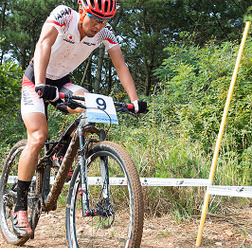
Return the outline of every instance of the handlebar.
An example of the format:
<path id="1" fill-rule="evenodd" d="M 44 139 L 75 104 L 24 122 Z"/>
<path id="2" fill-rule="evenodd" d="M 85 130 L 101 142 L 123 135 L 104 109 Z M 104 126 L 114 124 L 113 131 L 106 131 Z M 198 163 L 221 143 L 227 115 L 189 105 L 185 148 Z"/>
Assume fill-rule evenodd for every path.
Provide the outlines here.
<path id="1" fill-rule="evenodd" d="M 75 107 L 80 107 L 84 108 L 86 107 L 82 104 L 78 102 L 74 101 L 75 100 L 85 101 L 85 97 L 81 96 L 79 96 L 71 95 L 60 92 L 59 93 L 59 98 L 65 100 L 64 104 L 67 105 L 75 105 Z M 116 109 L 117 112 L 124 112 L 132 115 L 136 117 L 137 117 L 134 112 L 134 106 L 133 104 L 129 104 L 120 102 L 114 102 L 114 105 L 119 108 Z"/>
<path id="2" fill-rule="evenodd" d="M 78 100 L 85 101 L 85 97 L 72 95 L 63 93 L 61 92 L 59 92 L 59 98 L 61 99 L 70 100 L 68 99 L 74 100 Z"/>
<path id="3" fill-rule="evenodd" d="M 60 99 L 64 99 L 66 94 L 61 92 L 59 92 L 59 97 Z"/>

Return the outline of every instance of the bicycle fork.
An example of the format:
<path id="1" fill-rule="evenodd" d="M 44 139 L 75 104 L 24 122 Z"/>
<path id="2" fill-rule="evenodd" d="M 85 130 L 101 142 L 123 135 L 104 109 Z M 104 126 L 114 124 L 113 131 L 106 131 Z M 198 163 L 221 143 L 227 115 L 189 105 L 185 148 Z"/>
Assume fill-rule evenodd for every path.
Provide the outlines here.
<path id="1" fill-rule="evenodd" d="M 101 157 L 101 168 L 102 190 L 102 200 L 97 203 L 97 209 L 90 209 L 88 191 L 88 183 L 87 166 L 87 162 L 85 158 L 85 141 L 84 134 L 85 136 L 85 131 L 83 126 L 79 126 L 77 129 L 77 133 L 79 138 L 79 159 L 80 171 L 81 187 L 78 193 L 81 195 L 82 205 L 82 216 L 110 216 L 114 214 L 113 210 L 111 209 L 110 192 L 109 179 L 108 164 L 108 160 L 106 156 Z M 104 141 L 104 133 L 100 131 L 100 139 Z"/>

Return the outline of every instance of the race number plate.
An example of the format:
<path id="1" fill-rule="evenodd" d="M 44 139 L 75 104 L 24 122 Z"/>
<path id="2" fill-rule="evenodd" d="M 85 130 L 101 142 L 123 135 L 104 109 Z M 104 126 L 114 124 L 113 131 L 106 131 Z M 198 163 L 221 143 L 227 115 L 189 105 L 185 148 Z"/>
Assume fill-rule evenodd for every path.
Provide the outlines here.
<path id="1" fill-rule="evenodd" d="M 98 94 L 89 93 L 85 93 L 85 99 L 88 121 L 90 122 L 103 123 L 107 123 L 118 124 L 118 121 L 116 111 L 113 100 L 111 97 L 106 96 Z"/>

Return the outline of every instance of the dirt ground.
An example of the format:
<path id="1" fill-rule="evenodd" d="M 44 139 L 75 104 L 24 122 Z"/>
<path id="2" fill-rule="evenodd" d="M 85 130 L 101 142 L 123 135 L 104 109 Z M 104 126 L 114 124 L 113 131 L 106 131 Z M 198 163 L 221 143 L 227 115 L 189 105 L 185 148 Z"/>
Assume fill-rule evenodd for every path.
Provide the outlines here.
<path id="1" fill-rule="evenodd" d="M 239 210 L 235 210 L 227 215 L 208 215 L 204 228 L 201 246 L 200 247 L 208 248 L 212 247 L 239 248 L 252 248 L 252 206 L 247 206 L 247 207 Z M 145 219 L 142 243 L 141 248 L 167 248 L 171 247 L 176 248 L 190 248 L 195 247 L 200 219 L 199 215 L 190 221 L 180 223 L 176 223 L 171 216 L 167 215 L 160 218 L 151 218 Z M 65 212 L 65 208 L 60 208 L 53 212 L 42 215 L 36 230 L 35 239 L 27 241 L 24 247 L 31 248 L 39 248 L 43 247 L 50 248 L 62 248 L 67 247 L 67 242 L 65 238 L 65 221 L 64 223 Z M 8 248 L 13 246 L 6 244 L 1 236 L 0 243 L 0 247 Z"/>

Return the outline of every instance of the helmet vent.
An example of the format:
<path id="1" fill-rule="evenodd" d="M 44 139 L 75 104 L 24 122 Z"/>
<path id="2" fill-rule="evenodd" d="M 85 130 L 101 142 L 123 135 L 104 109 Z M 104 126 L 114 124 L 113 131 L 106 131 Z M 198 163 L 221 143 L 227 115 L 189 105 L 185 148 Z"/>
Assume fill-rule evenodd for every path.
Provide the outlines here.
<path id="1" fill-rule="evenodd" d="M 105 5 L 105 12 L 108 12 L 108 2 L 106 0 Z"/>
<path id="2" fill-rule="evenodd" d="M 111 2 L 110 11 L 109 9 L 110 12 L 113 11 L 114 5 L 113 7 L 114 2 L 112 0 Z"/>
<path id="3" fill-rule="evenodd" d="M 90 0 L 90 2 L 93 8 L 95 8 L 95 1 L 94 0 Z"/>
<path id="4" fill-rule="evenodd" d="M 101 12 L 102 10 L 102 1 L 100 0 L 98 0 L 98 5 Z"/>

